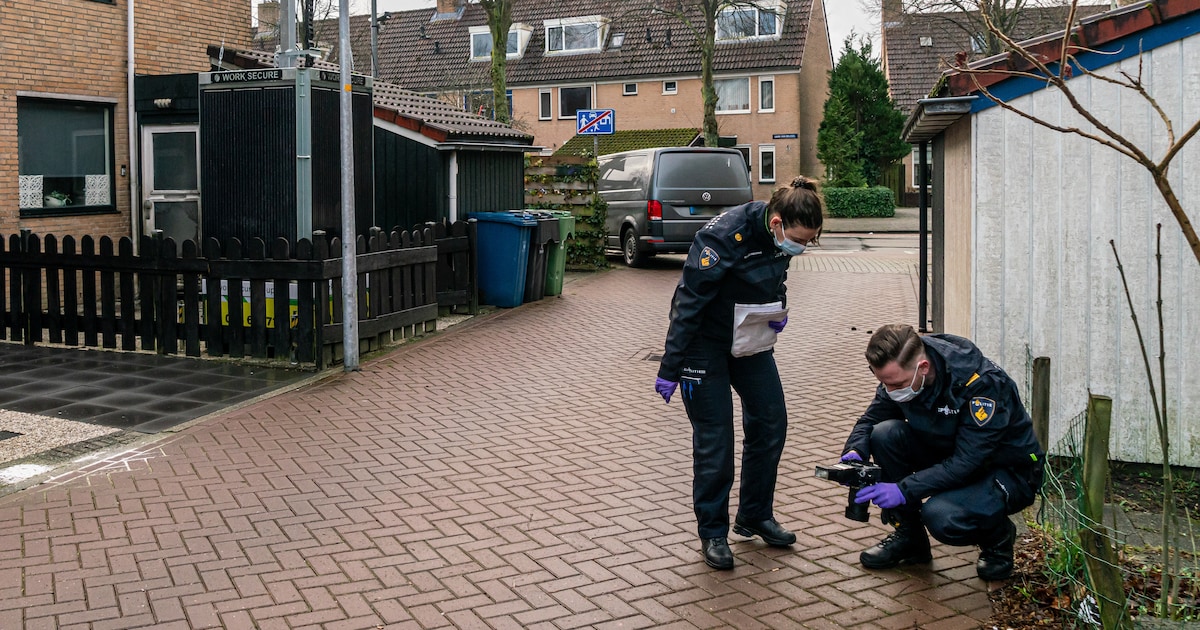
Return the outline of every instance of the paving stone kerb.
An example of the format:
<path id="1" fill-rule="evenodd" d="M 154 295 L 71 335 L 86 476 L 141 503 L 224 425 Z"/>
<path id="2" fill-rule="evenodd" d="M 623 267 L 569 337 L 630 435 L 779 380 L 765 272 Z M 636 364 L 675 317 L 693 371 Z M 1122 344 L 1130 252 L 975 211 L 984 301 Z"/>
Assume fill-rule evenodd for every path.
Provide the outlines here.
<path id="1" fill-rule="evenodd" d="M 936 546 L 932 567 L 871 573 L 857 566 L 857 554 L 885 531 L 880 524 L 860 525 L 843 519 L 844 491 L 812 477 L 813 465 L 835 460 L 846 433 L 871 396 L 873 381 L 860 356 L 870 330 L 881 323 L 915 319 L 912 260 L 871 258 L 870 273 L 820 260 L 820 253 L 799 260 L 789 282 L 791 316 L 777 348 L 791 423 L 776 499 L 778 520 L 797 531 L 799 542 L 789 550 L 732 537 L 737 569 L 714 573 L 701 562 L 690 503 L 690 429 L 680 402 L 664 405 L 651 388 L 667 323 L 668 302 L 680 270 L 669 258 L 646 270 L 616 269 L 567 284 L 564 295 L 484 317 L 362 365 L 363 371 L 316 383 L 204 421 L 129 457 L 0 499 L 0 628 L 451 628 L 714 628 L 974 628 L 991 613 L 983 584 L 974 577 L 974 551 Z"/>

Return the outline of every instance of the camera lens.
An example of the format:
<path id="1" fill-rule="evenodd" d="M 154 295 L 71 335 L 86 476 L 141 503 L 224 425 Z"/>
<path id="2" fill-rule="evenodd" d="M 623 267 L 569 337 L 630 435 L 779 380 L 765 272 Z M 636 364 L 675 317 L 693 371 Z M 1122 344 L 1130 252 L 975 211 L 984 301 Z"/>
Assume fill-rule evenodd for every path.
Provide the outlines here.
<path id="1" fill-rule="evenodd" d="M 845 511 L 845 518 L 861 522 L 869 522 L 868 503 L 856 503 L 855 500 L 857 492 L 857 488 L 851 487 L 848 493 L 848 502 Z"/>

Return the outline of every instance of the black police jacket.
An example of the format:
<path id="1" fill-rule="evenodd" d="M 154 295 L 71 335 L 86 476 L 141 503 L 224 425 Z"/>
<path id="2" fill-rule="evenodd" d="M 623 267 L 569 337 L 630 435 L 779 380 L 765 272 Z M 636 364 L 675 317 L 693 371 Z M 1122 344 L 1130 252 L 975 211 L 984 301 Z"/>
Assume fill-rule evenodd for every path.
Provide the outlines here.
<path id="1" fill-rule="evenodd" d="M 697 232 L 684 265 L 681 279 L 673 297 L 668 334 L 658 376 L 671 381 L 679 381 L 684 354 L 690 345 L 699 341 L 732 347 L 735 304 L 765 304 L 785 300 L 785 279 L 790 257 L 778 248 L 766 226 L 766 203 L 755 201 L 732 209 L 716 217 Z"/>
<path id="2" fill-rule="evenodd" d="M 940 334 L 922 337 L 926 352 L 937 375 L 935 382 L 906 403 L 896 403 L 880 383 L 874 399 L 852 430 L 842 453 L 855 450 L 866 460 L 869 456 L 870 435 L 875 424 L 892 419 L 906 419 L 916 438 L 913 443 L 950 454 L 936 465 L 913 473 L 897 483 L 908 500 L 920 500 L 938 492 L 968 485 L 989 471 L 1005 468 L 1020 472 L 1041 466 L 1044 454 L 1034 434 L 1031 420 L 1020 399 L 1015 382 L 971 341 L 954 335 Z"/>

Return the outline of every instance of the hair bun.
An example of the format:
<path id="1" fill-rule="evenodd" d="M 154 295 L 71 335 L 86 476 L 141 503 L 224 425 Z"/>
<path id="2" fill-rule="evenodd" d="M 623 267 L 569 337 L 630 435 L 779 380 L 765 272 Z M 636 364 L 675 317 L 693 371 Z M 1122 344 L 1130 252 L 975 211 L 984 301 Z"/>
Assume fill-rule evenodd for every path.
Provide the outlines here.
<path id="1" fill-rule="evenodd" d="M 814 180 L 801 176 L 797 176 L 791 181 L 790 186 L 793 188 L 802 188 L 816 192 L 816 185 Z"/>

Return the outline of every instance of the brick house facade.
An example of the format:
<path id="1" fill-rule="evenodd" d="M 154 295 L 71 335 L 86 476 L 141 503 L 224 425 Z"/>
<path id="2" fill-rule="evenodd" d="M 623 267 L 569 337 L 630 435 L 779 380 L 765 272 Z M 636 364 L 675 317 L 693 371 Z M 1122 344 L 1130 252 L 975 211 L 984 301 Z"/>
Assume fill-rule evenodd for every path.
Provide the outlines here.
<path id="1" fill-rule="evenodd" d="M 534 134 L 535 142 L 550 154 L 576 135 L 575 110 L 613 108 L 618 130 L 700 128 L 703 123 L 699 43 L 695 34 L 676 16 L 657 11 L 645 0 L 578 0 L 569 5 L 525 0 L 514 5 L 507 72 L 514 126 Z M 714 79 L 727 94 L 718 107 L 719 133 L 724 143 L 741 149 L 749 159 L 756 197 L 763 198 L 796 175 L 823 176 L 823 169 L 816 157 L 816 142 L 832 60 L 823 0 L 771 0 L 739 18 L 723 14 L 714 61 Z M 482 52 L 491 47 L 484 11 L 478 4 L 441 0 L 436 8 L 390 13 L 379 36 L 379 77 L 420 93 L 455 102 L 477 114 L 491 110 L 490 59 Z M 351 21 L 352 43 L 360 71 L 370 72 L 368 21 Z M 336 33 L 329 24 L 318 28 L 318 46 L 336 52 Z M 687 16 L 694 25 L 701 19 L 695 14 Z"/>
<path id="2" fill-rule="evenodd" d="M 0 68 L 0 234 L 11 234 L 24 227 L 40 234 L 107 235 L 116 237 L 132 235 L 130 192 L 132 170 L 137 162 L 129 157 L 127 40 L 128 0 L 39 0 L 35 2 L 0 0 L 0 55 L 5 61 Z M 139 75 L 209 71 L 207 45 L 214 42 L 246 47 L 251 40 L 249 3 L 244 0 L 180 0 L 176 2 L 134 3 L 134 72 Z M 59 202 L 51 192 L 71 198 L 69 202 Z"/>

